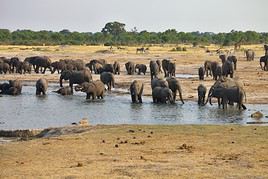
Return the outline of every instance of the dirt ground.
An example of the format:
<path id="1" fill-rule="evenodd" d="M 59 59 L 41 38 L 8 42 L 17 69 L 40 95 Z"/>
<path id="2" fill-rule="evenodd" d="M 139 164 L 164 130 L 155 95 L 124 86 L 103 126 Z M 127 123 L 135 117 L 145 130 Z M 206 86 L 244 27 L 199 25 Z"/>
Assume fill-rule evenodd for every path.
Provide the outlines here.
<path id="1" fill-rule="evenodd" d="M 142 80 L 145 84 L 144 95 L 151 95 L 150 80 L 150 75 L 148 71 L 146 75 L 126 75 L 124 64 L 128 61 L 134 61 L 136 64 L 141 63 L 146 64 L 148 68 L 150 59 L 160 59 L 169 58 L 176 61 L 176 74 L 188 74 L 197 75 L 199 67 L 204 64 L 204 60 L 213 60 L 221 63 L 216 53 L 205 53 L 205 49 L 203 48 L 186 46 L 187 50 L 186 52 L 171 52 L 172 46 L 167 45 L 163 46 L 152 46 L 147 54 L 136 54 L 135 47 L 124 47 L 123 50 L 118 50 L 114 47 L 114 51 L 109 51 L 109 47 L 99 46 L 43 46 L 39 47 L 25 46 L 0 46 L 0 56 L 5 56 L 9 57 L 14 56 L 18 56 L 23 60 L 25 57 L 35 55 L 47 55 L 54 61 L 61 59 L 83 59 L 86 63 L 93 59 L 106 59 L 108 63 L 119 62 L 121 66 L 121 74 L 115 76 L 116 88 L 122 88 L 127 90 L 133 80 Z M 247 103 L 257 103 L 261 104 L 268 103 L 268 72 L 260 70 L 259 57 L 264 54 L 263 45 L 251 45 L 249 46 L 242 46 L 241 50 L 234 53 L 238 58 L 238 66 L 234 77 L 244 82 L 247 99 Z M 197 87 L 201 82 L 209 89 L 214 82 L 211 77 L 206 78 L 205 81 L 200 82 L 197 77 L 192 77 L 187 79 L 183 78 L 178 78 L 181 84 L 183 93 L 183 98 L 187 100 L 197 100 Z M 55 74 L 51 75 L 49 71 L 45 75 L 35 74 L 20 75 L 16 74 L 0 75 L 0 80 L 19 79 L 23 81 L 35 81 L 41 77 L 45 77 L 51 82 L 59 82 L 59 75 Z M 243 49 L 252 48 L 256 53 L 254 61 L 246 61 Z M 212 45 L 205 47 L 211 50 L 220 48 Z M 99 75 L 93 75 L 94 80 L 99 79 Z M 233 47 L 226 47 L 225 51 L 229 50 Z"/>
<path id="2" fill-rule="evenodd" d="M 158 125 L 150 126 L 141 126 L 119 125 L 117 126 L 101 126 L 87 127 L 87 131 L 83 133 L 70 135 L 37 139 L 26 141 L 13 142 L 0 145 L 0 178 L 268 178 L 268 127 L 246 126 L 231 125 L 213 126 L 198 125 L 162 126 Z"/>

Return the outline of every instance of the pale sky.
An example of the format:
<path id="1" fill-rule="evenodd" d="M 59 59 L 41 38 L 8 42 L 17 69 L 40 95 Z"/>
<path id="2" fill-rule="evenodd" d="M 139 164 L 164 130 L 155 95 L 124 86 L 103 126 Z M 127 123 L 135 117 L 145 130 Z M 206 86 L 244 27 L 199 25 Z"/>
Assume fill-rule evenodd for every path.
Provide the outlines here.
<path id="1" fill-rule="evenodd" d="M 136 26 L 139 32 L 143 30 L 158 32 L 169 29 L 175 29 L 178 31 L 190 32 L 194 31 L 207 32 L 230 32 L 232 29 L 245 31 L 250 30 L 261 32 L 268 32 L 268 17 L 267 12 L 268 4 L 268 0 L 0 0 L 0 28 L 15 30 L 19 29 L 44 30 L 48 30 L 59 31 L 63 29 L 69 29 L 70 31 L 89 32 L 96 32 L 101 30 L 107 22 L 119 21 L 126 24 L 126 29 L 129 30 Z"/>

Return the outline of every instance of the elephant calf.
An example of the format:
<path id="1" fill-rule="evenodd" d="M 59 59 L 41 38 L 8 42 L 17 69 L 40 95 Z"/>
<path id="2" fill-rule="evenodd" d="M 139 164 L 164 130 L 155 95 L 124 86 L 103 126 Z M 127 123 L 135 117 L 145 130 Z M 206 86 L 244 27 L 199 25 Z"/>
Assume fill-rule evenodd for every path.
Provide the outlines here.
<path id="1" fill-rule="evenodd" d="M 48 86 L 48 80 L 43 78 L 40 78 L 36 83 L 36 95 L 42 95 L 40 94 L 45 95 L 46 95 L 46 93 Z"/>
<path id="2" fill-rule="evenodd" d="M 130 91 L 132 102 L 133 103 L 137 103 L 139 100 L 139 103 L 142 103 L 142 96 L 144 85 L 141 81 L 134 80 L 131 84 L 130 87 Z"/>
<path id="3" fill-rule="evenodd" d="M 63 87 L 61 87 L 61 88 L 55 91 L 51 91 L 59 94 L 60 94 L 64 96 L 69 95 L 73 95 L 73 91 L 72 91 L 71 87 L 67 86 Z"/>
<path id="4" fill-rule="evenodd" d="M 205 71 L 204 67 L 200 67 L 198 70 L 199 80 L 204 80 Z"/>
<path id="5" fill-rule="evenodd" d="M 91 96 L 93 101 L 96 97 L 99 99 L 103 99 L 104 95 L 105 89 L 103 82 L 99 80 L 98 80 L 94 82 L 85 82 L 80 85 L 75 86 L 75 90 L 77 91 L 81 91 L 86 93 L 87 94 L 86 99 L 90 99 Z"/>
<path id="6" fill-rule="evenodd" d="M 203 84 L 200 84 L 197 89 L 198 93 L 198 105 L 204 105 L 205 103 L 205 97 L 207 89 Z"/>
<path id="7" fill-rule="evenodd" d="M 0 84 L 0 94 L 13 95 L 17 95 L 21 94 L 22 89 L 22 85 L 20 81 L 16 80 L 9 80 L 9 83 L 6 83 Z"/>

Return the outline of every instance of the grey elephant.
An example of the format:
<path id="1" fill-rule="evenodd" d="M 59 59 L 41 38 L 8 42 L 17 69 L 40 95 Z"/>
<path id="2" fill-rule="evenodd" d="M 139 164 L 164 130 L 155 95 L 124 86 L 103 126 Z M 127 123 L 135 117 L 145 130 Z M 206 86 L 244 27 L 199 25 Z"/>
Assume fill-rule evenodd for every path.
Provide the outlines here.
<path id="1" fill-rule="evenodd" d="M 151 81 L 151 87 L 152 91 L 155 87 L 167 87 L 168 89 L 169 85 L 168 83 L 165 79 L 155 78 L 152 80 Z"/>
<path id="2" fill-rule="evenodd" d="M 168 65 L 168 77 L 176 76 L 175 75 L 176 70 L 176 66 L 175 62 L 170 62 Z"/>
<path id="3" fill-rule="evenodd" d="M 108 91 L 111 91 L 112 86 L 114 88 L 115 81 L 114 78 L 114 74 L 110 72 L 102 72 L 100 76 L 100 80 L 106 85 L 107 85 L 108 89 Z"/>
<path id="4" fill-rule="evenodd" d="M 7 83 L 0 84 L 0 94 L 13 95 L 17 95 L 21 94 L 22 89 L 22 85 L 20 81 L 18 80 L 9 80 L 9 82 Z"/>
<path id="5" fill-rule="evenodd" d="M 61 88 L 55 91 L 51 91 L 56 93 L 59 94 L 60 94 L 64 96 L 69 95 L 73 95 L 73 91 L 71 87 L 69 86 L 64 86 L 66 87 L 61 87 Z"/>
<path id="6" fill-rule="evenodd" d="M 219 64 L 216 68 L 215 73 L 213 78 L 215 79 L 213 80 L 217 80 L 221 78 L 222 78 L 222 68 Z"/>
<path id="7" fill-rule="evenodd" d="M 141 81 L 134 80 L 131 84 L 130 87 L 130 91 L 132 102 L 133 103 L 138 103 L 136 102 L 142 103 L 142 97 L 144 85 Z"/>
<path id="8" fill-rule="evenodd" d="M 179 96 L 182 103 L 184 104 L 184 101 L 182 97 L 182 91 L 181 86 L 178 80 L 174 77 L 170 77 L 166 79 L 168 83 L 168 85 L 171 90 L 173 94 L 173 100 L 175 103 L 176 99 L 177 91 L 179 92 Z"/>
<path id="9" fill-rule="evenodd" d="M 21 60 L 17 57 L 13 57 L 11 58 L 10 59 L 10 71 L 13 73 L 15 73 L 15 69 L 16 69 L 18 64 L 20 61 Z"/>
<path id="10" fill-rule="evenodd" d="M 114 73 L 114 68 L 113 64 L 104 64 L 101 70 L 100 71 L 99 69 L 100 73 L 105 72 L 109 72 Z"/>
<path id="11" fill-rule="evenodd" d="M 255 52 L 253 50 L 249 49 L 248 48 L 245 52 L 246 57 L 247 61 L 253 61 L 254 60 Z"/>
<path id="12" fill-rule="evenodd" d="M 26 61 L 30 63 L 32 66 L 33 64 L 34 71 L 38 74 L 40 69 L 43 74 L 44 74 L 47 68 L 52 72 L 51 63 L 51 59 L 50 61 L 49 57 L 45 56 L 32 56 L 34 57 L 29 57 L 25 58 L 24 62 L 25 61 Z M 42 69 L 43 67 L 43 71 Z"/>
<path id="13" fill-rule="evenodd" d="M 159 71 L 159 67 L 157 63 L 155 62 L 157 61 L 151 60 L 150 63 L 149 68 L 150 66 L 150 72 L 151 80 L 154 78 L 156 78 L 160 72 Z"/>
<path id="14" fill-rule="evenodd" d="M 61 61 L 58 61 L 51 63 L 52 70 L 51 74 L 52 72 L 52 74 L 56 72 L 54 71 L 57 71 L 59 75 L 60 74 L 61 74 L 62 71 L 67 70 L 66 67 L 66 63 L 64 61 L 60 60 Z M 73 71 L 73 68 L 72 69 Z"/>
<path id="15" fill-rule="evenodd" d="M 234 72 L 233 64 L 229 61 L 227 60 L 222 66 L 222 75 L 226 77 L 228 77 L 229 74 L 231 78 L 233 78 Z"/>
<path id="16" fill-rule="evenodd" d="M 142 72 L 145 76 L 147 70 L 147 66 L 143 64 L 136 64 L 135 69 L 135 70 L 138 74 L 139 76 Z"/>
<path id="17" fill-rule="evenodd" d="M 204 67 L 200 67 L 199 66 L 198 71 L 199 80 L 204 80 L 205 72 L 205 71 Z"/>
<path id="18" fill-rule="evenodd" d="M 214 76 L 216 71 L 216 67 L 218 66 L 218 62 L 214 61 L 210 61 L 208 60 L 204 62 L 204 66 L 206 74 L 206 78 L 207 77 L 209 76 L 207 75 Z"/>
<path id="19" fill-rule="evenodd" d="M 226 55 L 222 54 L 220 55 L 219 56 L 220 60 L 221 59 L 222 64 L 224 64 L 226 60 Z"/>
<path id="20" fill-rule="evenodd" d="M 205 98 L 207 90 L 207 88 L 202 84 L 200 84 L 197 89 L 198 93 L 198 105 L 204 105 L 205 103 Z"/>
<path id="21" fill-rule="evenodd" d="M 39 95 L 43 94 L 41 95 L 46 95 L 46 92 L 48 88 L 48 80 L 44 78 L 39 78 L 41 79 L 37 80 L 36 85 L 36 95 Z"/>
<path id="22" fill-rule="evenodd" d="M 235 71 L 237 68 L 237 61 L 238 61 L 236 56 L 232 55 L 227 57 L 227 61 L 231 62 L 233 65 Z"/>
<path id="23" fill-rule="evenodd" d="M 115 61 L 113 65 L 114 70 L 114 74 L 116 74 L 120 75 L 120 66 L 119 62 Z"/>
<path id="24" fill-rule="evenodd" d="M 166 78 L 168 75 L 168 65 L 170 62 L 171 61 L 167 59 L 163 59 L 162 62 L 162 67 Z"/>
<path id="25" fill-rule="evenodd" d="M 95 65 L 98 64 L 100 64 L 102 67 L 105 63 L 106 65 L 106 60 L 102 59 L 97 60 L 95 59 L 92 60 L 88 63 L 85 65 L 89 68 L 91 72 L 91 74 L 94 70 L 95 74 L 99 74 L 100 73 L 96 73 L 95 69 Z"/>
<path id="26" fill-rule="evenodd" d="M 98 99 L 102 99 L 104 98 L 105 88 L 104 83 L 102 81 L 98 80 L 97 81 L 91 82 L 85 82 L 79 85 L 75 86 L 75 90 L 77 91 L 81 91 L 86 93 L 87 94 L 86 99 L 88 99 L 92 98 L 93 101 L 97 96 Z"/>
<path id="27" fill-rule="evenodd" d="M 88 82 L 92 81 L 92 76 L 90 72 L 90 70 L 86 69 L 85 69 L 81 71 L 72 71 L 66 70 L 61 73 L 60 78 L 60 87 L 64 86 L 62 85 L 62 81 L 63 79 L 65 80 L 69 80 L 69 86 L 71 87 L 72 93 L 73 91 L 73 84 L 82 84 L 84 82 Z"/>
<path id="28" fill-rule="evenodd" d="M 260 58 L 260 65 L 262 70 L 267 71 L 268 71 L 268 56 L 263 56 L 261 57 Z"/>
<path id="29" fill-rule="evenodd" d="M 129 63 L 128 61 L 125 65 L 126 70 L 128 75 L 134 75 L 135 69 L 135 64 L 134 63 L 129 61 Z"/>
<path id="30" fill-rule="evenodd" d="M 174 103 L 174 100 L 172 92 L 169 88 L 165 87 L 155 87 L 152 91 L 153 104 L 154 103 L 166 103 L 168 102 L 172 104 Z"/>
<path id="31" fill-rule="evenodd" d="M 10 73 L 11 72 L 10 69 L 10 65 L 9 64 L 4 62 L 0 62 L 0 74 L 4 74 L 2 73 L 6 74 L 8 71 Z"/>

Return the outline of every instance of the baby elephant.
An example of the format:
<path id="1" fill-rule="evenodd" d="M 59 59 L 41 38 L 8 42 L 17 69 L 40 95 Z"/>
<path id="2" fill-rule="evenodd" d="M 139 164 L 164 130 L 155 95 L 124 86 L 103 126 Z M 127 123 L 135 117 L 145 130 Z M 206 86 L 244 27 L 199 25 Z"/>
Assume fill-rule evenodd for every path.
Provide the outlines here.
<path id="1" fill-rule="evenodd" d="M 42 95 L 40 94 L 45 95 L 46 95 L 46 93 L 48 86 L 48 80 L 43 78 L 40 78 L 36 83 L 36 95 Z"/>
<path id="2" fill-rule="evenodd" d="M 142 82 L 135 80 L 131 83 L 130 87 L 130 91 L 131 95 L 132 103 L 137 103 L 139 100 L 139 103 L 142 103 L 142 96 L 144 85 Z"/>
<path id="3" fill-rule="evenodd" d="M 204 67 L 200 67 L 198 70 L 199 80 L 204 80 L 205 71 Z"/>
<path id="4" fill-rule="evenodd" d="M 204 105 L 205 103 L 205 97 L 207 89 L 206 88 L 203 84 L 200 84 L 197 89 L 198 93 L 198 105 Z"/>
<path id="5" fill-rule="evenodd" d="M 156 103 L 167 103 L 167 101 L 171 103 L 172 105 L 174 102 L 174 100 L 172 92 L 168 87 L 155 87 L 152 91 L 153 102 Z"/>
<path id="6" fill-rule="evenodd" d="M 99 99 L 103 99 L 105 90 L 105 87 L 103 82 L 99 80 L 98 80 L 94 82 L 85 82 L 80 85 L 75 86 L 75 90 L 77 91 L 81 91 L 86 93 L 87 94 L 86 99 L 90 99 L 91 96 L 93 100 L 97 97 Z"/>
<path id="7" fill-rule="evenodd" d="M 73 95 L 72 88 L 68 86 L 64 86 L 66 87 L 62 87 L 56 91 L 52 91 L 59 94 L 60 94 L 64 96 L 69 95 Z"/>

